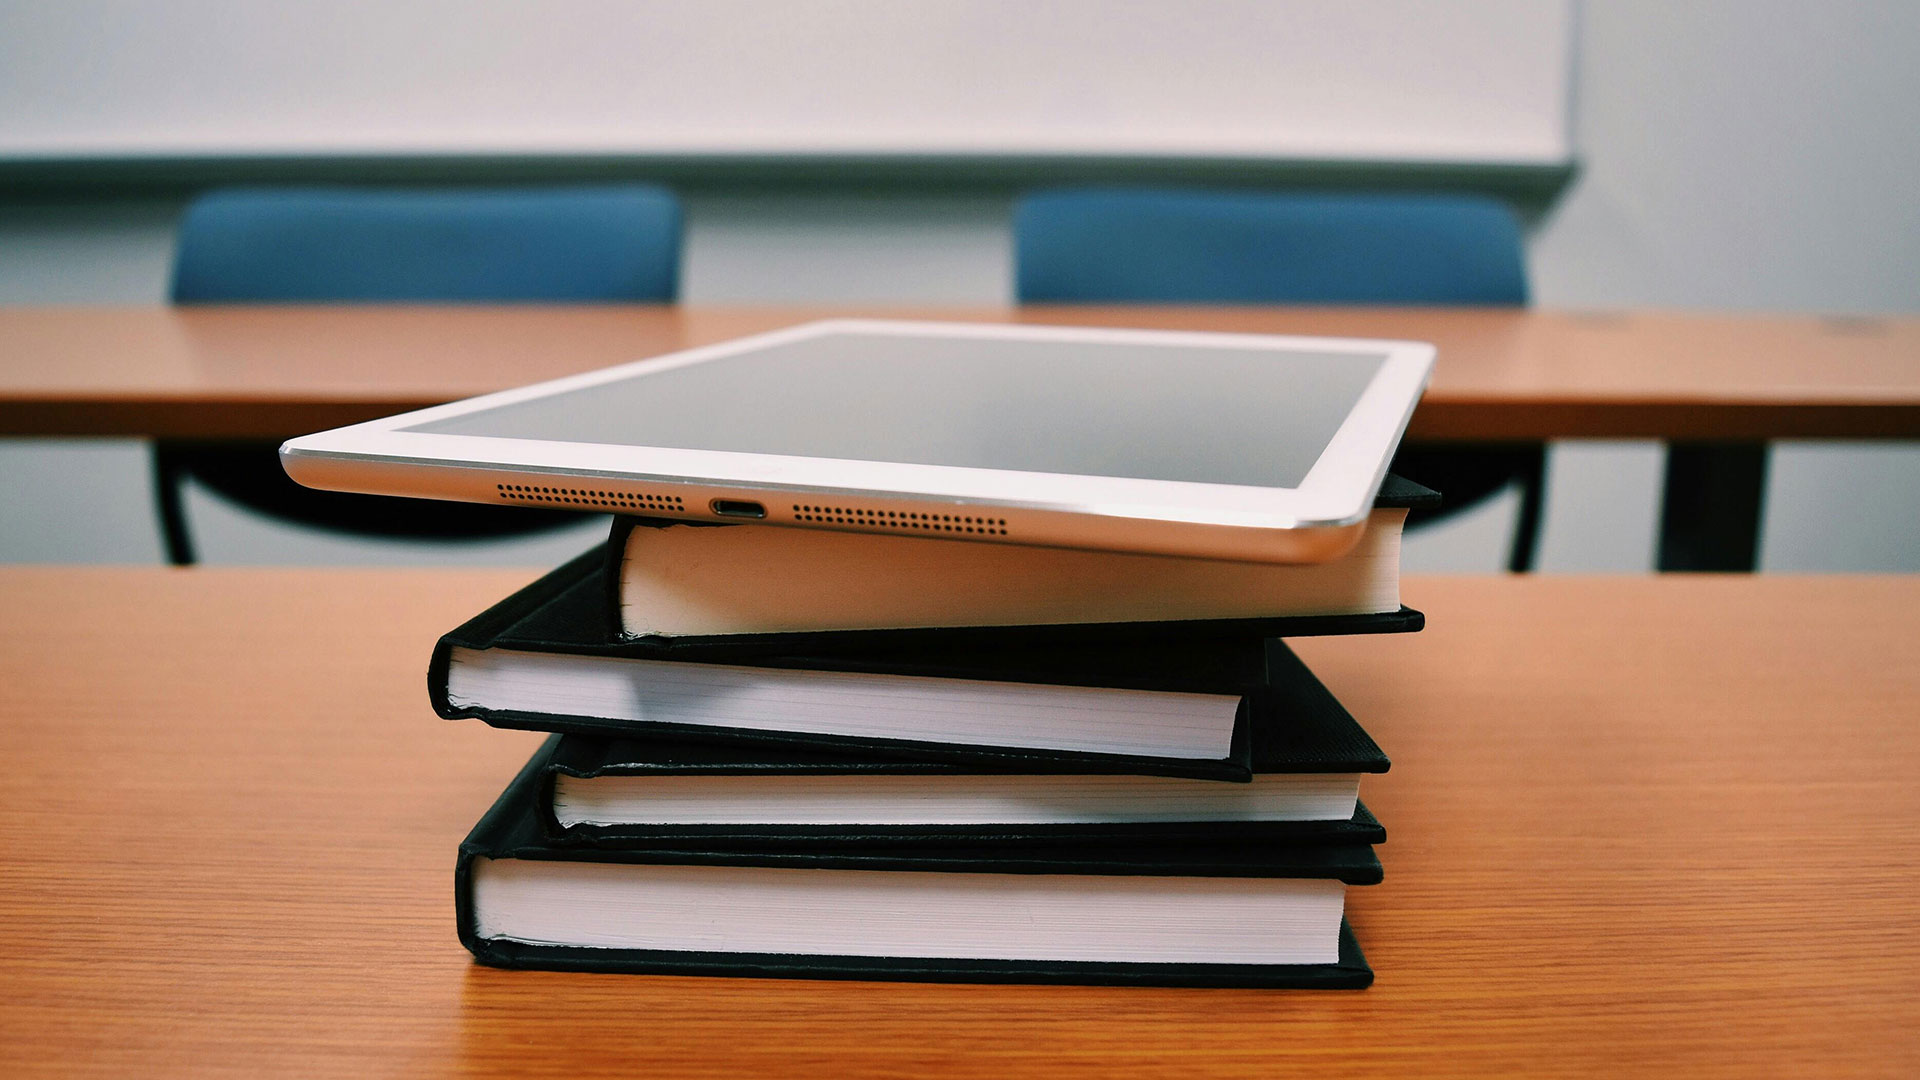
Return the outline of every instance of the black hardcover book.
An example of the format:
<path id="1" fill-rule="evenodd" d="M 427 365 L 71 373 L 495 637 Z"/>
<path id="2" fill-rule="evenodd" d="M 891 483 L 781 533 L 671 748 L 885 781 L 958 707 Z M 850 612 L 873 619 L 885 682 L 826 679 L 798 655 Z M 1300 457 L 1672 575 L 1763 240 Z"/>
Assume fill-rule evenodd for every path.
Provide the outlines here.
<path id="1" fill-rule="evenodd" d="M 609 623 L 616 635 L 692 650 L 719 647 L 728 653 L 845 650 L 925 651 L 937 648 L 1177 639 L 1298 636 L 1416 631 L 1422 617 L 1398 602 L 1399 536 L 1407 510 L 1438 505 L 1438 493 L 1389 473 L 1384 481 L 1365 535 L 1350 554 L 1318 565 L 1282 566 L 1040 548 L 913 536 L 831 532 L 629 516 L 616 517 L 606 550 Z"/>
<path id="2" fill-rule="evenodd" d="M 434 708 L 445 718 L 475 717 L 495 726 L 581 734 L 810 747 L 827 751 L 1017 767 L 1050 772 L 1137 773 L 1248 781 L 1252 774 L 1249 716 L 1278 706 L 1267 687 L 1267 649 L 1263 639 L 1109 642 L 1054 646 L 969 644 L 910 651 L 791 648 L 780 653 L 622 639 L 610 625 L 604 600 L 604 560 L 591 552 L 562 567 L 442 638 L 429 665 L 429 689 Z"/>
<path id="3" fill-rule="evenodd" d="M 1385 831 L 1357 799 L 1361 774 L 1386 772 L 1390 760 L 1283 643 L 1268 643 L 1271 692 L 1278 707 L 1251 712 L 1252 782 L 1247 786 L 1159 776 L 1077 775 L 830 753 L 802 748 L 592 738 L 572 735 L 550 739 L 538 758 L 543 771 L 541 816 L 555 839 L 569 843 L 847 846 L 898 844 L 1041 844 L 1090 841 L 1150 844 L 1182 841 L 1324 844 L 1382 843 Z"/>
<path id="4" fill-rule="evenodd" d="M 1044 772 L 1138 773 L 1249 782 L 1253 773 L 1249 725 L 1286 722 L 1286 707 L 1268 688 L 1268 644 L 1258 635 L 1069 639 L 1048 644 L 1018 636 L 1005 642 L 966 634 L 939 641 L 914 632 L 911 642 L 883 648 L 870 635 L 792 634 L 784 647 L 626 638 L 618 632 L 606 603 L 606 559 L 590 551 L 442 637 L 429 664 L 429 698 L 443 718 L 478 718 L 499 727 L 657 740 L 812 747 L 827 752 L 1011 767 Z M 1419 614 L 1408 612 L 1400 628 L 1417 625 Z"/>
<path id="5" fill-rule="evenodd" d="M 900 847 L 823 851 L 571 846 L 552 843 L 538 819 L 542 765 L 536 756 L 461 844 L 455 875 L 459 940 L 481 961 L 496 966 L 609 972 L 987 982 L 1128 983 L 1161 985 L 1364 988 L 1372 976 L 1344 921 L 1344 888 L 1379 882 L 1380 865 L 1366 845 L 1170 844 L 1072 844 L 1053 847 Z"/>

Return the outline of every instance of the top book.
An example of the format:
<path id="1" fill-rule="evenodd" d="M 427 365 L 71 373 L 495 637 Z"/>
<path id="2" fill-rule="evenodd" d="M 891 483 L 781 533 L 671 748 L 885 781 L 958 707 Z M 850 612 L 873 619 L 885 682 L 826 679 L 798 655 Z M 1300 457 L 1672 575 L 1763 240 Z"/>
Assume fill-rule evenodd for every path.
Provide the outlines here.
<path id="1" fill-rule="evenodd" d="M 1300 620 L 1398 614 L 1400 540 L 1408 509 L 1438 505 L 1438 493 L 1394 475 L 1387 476 L 1359 544 L 1340 559 L 1318 564 L 1284 565 L 980 543 L 956 540 L 749 526 L 698 525 L 643 518 L 617 518 L 611 542 L 617 607 L 623 634 L 637 638 L 697 638 L 842 631 L 890 631 L 920 628 L 1028 627 L 1227 622 L 1255 629 L 1275 619 L 1291 620 L 1290 633 L 1315 633 Z M 1349 632 L 1355 628 L 1329 626 L 1323 632 Z"/>

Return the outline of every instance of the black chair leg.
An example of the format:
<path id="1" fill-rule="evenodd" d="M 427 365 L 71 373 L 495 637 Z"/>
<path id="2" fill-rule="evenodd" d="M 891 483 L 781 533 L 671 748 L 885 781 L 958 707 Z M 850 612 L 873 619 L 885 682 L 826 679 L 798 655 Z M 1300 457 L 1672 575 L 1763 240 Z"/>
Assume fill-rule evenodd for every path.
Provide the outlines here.
<path id="1" fill-rule="evenodd" d="M 184 474 L 162 445 L 155 443 L 151 449 L 152 475 L 156 508 L 161 537 L 168 562 L 176 566 L 194 566 L 196 559 L 184 509 Z"/>
<path id="2" fill-rule="evenodd" d="M 1525 470 L 1516 477 L 1520 487 L 1520 500 L 1508 563 L 1509 572 L 1524 573 L 1533 571 L 1544 498 L 1546 449 L 1544 445 L 1529 461 Z"/>

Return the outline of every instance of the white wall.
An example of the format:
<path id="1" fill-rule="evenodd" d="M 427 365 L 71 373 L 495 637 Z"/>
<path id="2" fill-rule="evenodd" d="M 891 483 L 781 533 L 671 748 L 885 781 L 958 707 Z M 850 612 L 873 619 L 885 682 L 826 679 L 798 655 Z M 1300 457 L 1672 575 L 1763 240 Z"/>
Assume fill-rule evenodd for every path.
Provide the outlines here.
<path id="1" fill-rule="evenodd" d="M 1576 140 L 1583 176 L 1534 238 L 1530 266 L 1538 299 L 1548 305 L 1644 306 L 1885 312 L 1920 310 L 1920 5 L 1909 0 L 1596 0 L 1583 9 L 1576 101 Z"/>
<path id="2" fill-rule="evenodd" d="M 1584 172 L 1532 239 L 1529 263 L 1538 303 L 1548 306 L 1643 306 L 1867 312 L 1920 312 L 1920 5 L 1909 0 L 1687 0 L 1595 0 L 1583 8 L 1574 130 Z M 1774 449 L 1760 565 L 1771 570 L 1920 570 L 1920 446 L 1785 443 Z"/>
<path id="3" fill-rule="evenodd" d="M 1896 0 L 1805 2 L 1595 0 L 1584 7 L 1578 50 L 1575 137 L 1584 173 L 1531 238 L 1530 262 L 1539 304 L 1559 307 L 1654 306 L 1878 312 L 1920 312 L 1920 16 L 1920 4 Z M 996 196 L 813 196 L 691 196 L 685 292 L 690 302 L 804 301 L 997 303 L 1010 296 L 1008 199 Z M 1787 444 L 1777 449 L 1763 544 L 1766 569 L 1920 569 L 1920 447 Z M 139 200 L 60 204 L 0 203 L 0 302 L 156 302 L 162 297 L 173 203 Z M 1650 568 L 1661 457 L 1652 444 L 1567 444 L 1554 451 L 1543 555 L 1546 570 Z M 34 524 L 0 528 L 0 559 L 88 557 L 101 549 L 64 543 L 70 528 L 146 538 L 111 549 L 124 559 L 154 550 L 144 506 L 102 511 L 60 501 L 62 472 L 101 464 L 71 464 L 43 450 L 0 443 L 11 484 L 42 474 Z M 1506 504 L 1412 542 L 1407 563 L 1416 569 L 1491 569 L 1499 565 Z M 272 558 L 272 545 L 235 539 L 243 554 Z"/>
<path id="4" fill-rule="evenodd" d="M 1564 162 L 1570 0 L 1212 0 L 1193 8 L 1160 0 L 700 0 L 571 0 L 562 8 L 513 0 L 237 0 L 59 0 L 0 11 L 0 156 L 336 153 L 1075 154 Z"/>

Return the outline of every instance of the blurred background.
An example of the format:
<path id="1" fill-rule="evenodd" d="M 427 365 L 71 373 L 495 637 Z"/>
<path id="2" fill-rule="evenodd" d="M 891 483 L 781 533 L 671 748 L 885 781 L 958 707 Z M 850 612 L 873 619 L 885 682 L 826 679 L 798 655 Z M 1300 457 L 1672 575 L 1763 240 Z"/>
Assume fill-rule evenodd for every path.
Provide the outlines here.
<path id="1" fill-rule="evenodd" d="M 168 303 L 179 225 L 193 198 L 229 184 L 530 185 L 639 180 L 670 188 L 685 213 L 677 298 L 684 304 L 1004 305 L 1015 301 L 1014 206 L 1032 189 L 1089 184 L 1244 192 L 1413 191 L 1489 195 L 1519 217 L 1531 303 L 1538 308 L 1783 311 L 1866 317 L 1920 311 L 1920 10 L 1911 0 L 1521 0 L 1136 3 L 1083 0 L 810 3 L 775 0 L 540 4 L 439 0 L 121 3 L 73 0 L 57 4 L 0 3 L 0 305 Z M 1779 443 L 1772 450 L 1759 540 L 1762 571 L 1920 570 L 1920 448 L 1909 443 Z M 0 438 L 0 561 L 162 562 L 148 448 L 136 440 Z M 1656 442 L 1567 441 L 1550 446 L 1537 568 L 1551 573 L 1652 569 L 1666 449 Z M 190 482 L 183 492 L 201 560 L 211 563 L 552 562 L 604 535 L 602 525 L 447 549 L 333 535 L 265 517 Z M 1520 500 L 1516 488 L 1409 538 L 1405 565 L 1416 572 L 1501 569 Z"/>

